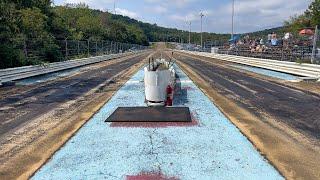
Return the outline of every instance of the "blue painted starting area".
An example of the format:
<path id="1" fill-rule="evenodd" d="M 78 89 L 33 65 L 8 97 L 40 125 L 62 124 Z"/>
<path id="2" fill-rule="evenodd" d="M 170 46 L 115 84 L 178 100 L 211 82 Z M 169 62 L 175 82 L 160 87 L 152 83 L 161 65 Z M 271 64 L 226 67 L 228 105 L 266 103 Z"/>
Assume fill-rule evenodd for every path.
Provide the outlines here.
<path id="1" fill-rule="evenodd" d="M 178 83 L 180 90 L 175 95 L 174 106 L 189 106 L 193 121 L 190 125 L 180 126 L 173 124 L 158 125 L 150 126 L 146 125 L 132 126 L 125 126 L 103 122 L 119 107 L 146 106 L 144 100 L 144 85 L 143 81 L 144 73 L 142 69 L 137 72 L 82 128 L 31 178 L 34 179 L 109 179 L 122 180 L 171 179 L 192 180 L 197 179 L 202 180 L 225 179 L 283 179 L 276 169 L 265 160 L 247 139 L 219 110 L 197 86 L 177 67 L 176 71 L 179 78 Z"/>

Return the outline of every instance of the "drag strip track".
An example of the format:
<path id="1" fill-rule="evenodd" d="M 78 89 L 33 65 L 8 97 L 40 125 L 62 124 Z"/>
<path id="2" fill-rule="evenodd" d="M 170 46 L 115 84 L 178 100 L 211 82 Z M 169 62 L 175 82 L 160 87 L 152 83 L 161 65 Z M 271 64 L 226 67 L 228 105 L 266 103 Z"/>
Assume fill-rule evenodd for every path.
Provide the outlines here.
<path id="1" fill-rule="evenodd" d="M 115 180 L 124 179 L 128 180 L 157 179 L 179 179 L 183 180 L 208 179 L 283 179 L 279 173 L 262 157 L 250 143 L 238 130 L 218 109 L 208 98 L 189 78 L 186 74 L 176 67 L 178 90 L 175 95 L 174 106 L 188 107 L 192 118 L 191 122 L 124 122 L 104 122 L 118 107 L 145 107 L 144 88 L 144 70 L 140 68 L 91 119 L 58 151 L 53 155 L 51 159 L 37 171 L 30 179 L 104 179 Z"/>
<path id="2" fill-rule="evenodd" d="M 275 118 L 301 132 L 316 139 L 320 139 L 320 119 L 319 121 L 320 113 L 319 109 L 320 105 L 320 96 L 293 89 L 275 82 L 267 81 L 257 78 L 248 75 L 219 64 L 215 65 L 207 62 L 201 61 L 190 56 L 180 55 L 181 56 L 174 55 L 175 58 L 190 67 L 203 78 L 209 81 L 212 87 L 219 91 L 220 94 L 232 99 L 236 101 L 241 106 L 257 114 L 266 114 Z"/>
<path id="3" fill-rule="evenodd" d="M 0 100 L 0 106 L 2 110 L 0 110 L 0 136 L 1 136 L 35 118 L 55 108 L 59 105 L 80 97 L 113 76 L 144 59 L 148 54 L 144 53 L 139 55 L 131 56 L 123 61 L 116 62 L 110 65 L 104 65 L 98 68 L 89 70 L 66 79 L 54 81 L 25 92 L 10 95 Z"/>

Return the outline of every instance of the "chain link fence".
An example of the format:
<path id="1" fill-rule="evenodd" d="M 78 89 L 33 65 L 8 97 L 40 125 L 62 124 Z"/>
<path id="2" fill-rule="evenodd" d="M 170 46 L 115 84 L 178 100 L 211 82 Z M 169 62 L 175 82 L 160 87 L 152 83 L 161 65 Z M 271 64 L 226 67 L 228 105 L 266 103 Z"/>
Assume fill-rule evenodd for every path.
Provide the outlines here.
<path id="1" fill-rule="evenodd" d="M 135 44 L 124 43 L 104 40 L 95 41 L 93 40 L 56 40 L 55 43 L 49 44 L 44 44 L 43 47 L 49 47 L 49 51 L 41 49 L 38 44 L 31 40 L 26 40 L 24 50 L 25 56 L 29 59 L 45 59 L 56 58 L 61 61 L 79 58 L 109 54 L 113 54 L 125 52 L 130 51 L 136 51 L 145 49 L 148 47 Z M 57 57 L 49 57 L 54 55 L 50 53 L 56 53 Z M 50 48 L 51 46 L 55 46 L 51 49 Z"/>
<path id="2" fill-rule="evenodd" d="M 125 52 L 143 50 L 149 48 L 148 46 L 137 45 L 137 44 L 124 43 L 106 40 L 83 40 L 61 39 L 51 39 L 49 38 L 45 40 L 38 38 L 31 39 L 17 38 L 12 41 L 13 46 L 10 46 L 10 49 L 2 49 L 5 59 L 0 62 L 0 68 L 19 67 L 17 66 L 40 64 L 50 62 L 55 62 L 88 57 L 95 56 L 103 55 L 120 53 Z"/>
<path id="3" fill-rule="evenodd" d="M 288 61 L 302 63 L 320 63 L 320 34 L 318 30 L 313 39 L 306 40 L 302 41 L 296 40 L 286 41 L 282 41 L 280 45 L 274 46 L 268 43 L 260 44 L 258 43 L 254 46 L 246 44 L 239 44 L 233 45 L 228 42 L 214 41 L 209 41 L 205 42 L 203 47 L 195 44 L 191 44 L 173 43 L 176 47 L 178 49 L 193 51 L 198 51 L 215 53 L 224 54 L 235 55 L 239 56 L 252 57 L 264 59 L 271 59 L 283 61 Z"/>

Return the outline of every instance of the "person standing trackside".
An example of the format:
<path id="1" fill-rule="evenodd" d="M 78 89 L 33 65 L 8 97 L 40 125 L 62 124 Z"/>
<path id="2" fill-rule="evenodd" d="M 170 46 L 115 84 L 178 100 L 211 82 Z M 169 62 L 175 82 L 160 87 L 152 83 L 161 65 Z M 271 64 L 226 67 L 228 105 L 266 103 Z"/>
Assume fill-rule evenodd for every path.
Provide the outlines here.
<path id="1" fill-rule="evenodd" d="M 272 34 L 268 34 L 267 38 L 268 42 L 268 44 L 271 44 Z"/>

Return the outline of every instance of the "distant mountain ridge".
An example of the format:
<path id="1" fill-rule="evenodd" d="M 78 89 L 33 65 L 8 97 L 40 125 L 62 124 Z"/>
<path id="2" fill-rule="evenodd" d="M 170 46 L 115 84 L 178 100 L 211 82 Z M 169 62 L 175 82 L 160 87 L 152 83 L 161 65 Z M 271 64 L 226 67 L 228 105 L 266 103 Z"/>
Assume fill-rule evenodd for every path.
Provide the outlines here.
<path id="1" fill-rule="evenodd" d="M 142 29 L 150 42 L 165 41 L 170 41 L 179 42 L 182 37 L 182 41 L 186 43 L 188 40 L 189 32 L 184 30 L 179 30 L 175 28 L 168 28 L 159 26 L 156 24 L 145 23 L 125 16 L 112 14 L 112 19 L 114 20 L 123 22 L 129 24 L 133 24 L 137 26 Z M 245 35 L 249 35 L 251 37 L 264 37 L 274 32 L 274 33 L 279 34 L 284 34 L 285 32 L 285 28 L 284 26 L 282 27 L 277 27 L 263 30 L 245 33 L 240 33 L 241 36 Z M 211 33 L 205 32 L 203 33 L 204 41 L 216 41 L 227 42 L 230 38 L 231 34 L 225 34 Z M 191 38 L 191 42 L 195 43 L 200 44 L 200 33 L 192 32 Z"/>
<path id="2" fill-rule="evenodd" d="M 278 27 L 262 30 L 253 32 L 245 33 L 241 34 L 244 35 L 248 35 L 252 37 L 263 37 L 269 35 L 267 34 L 272 34 L 273 32 L 279 35 L 283 35 L 286 31 L 286 27 L 282 26 L 283 27 Z"/>

